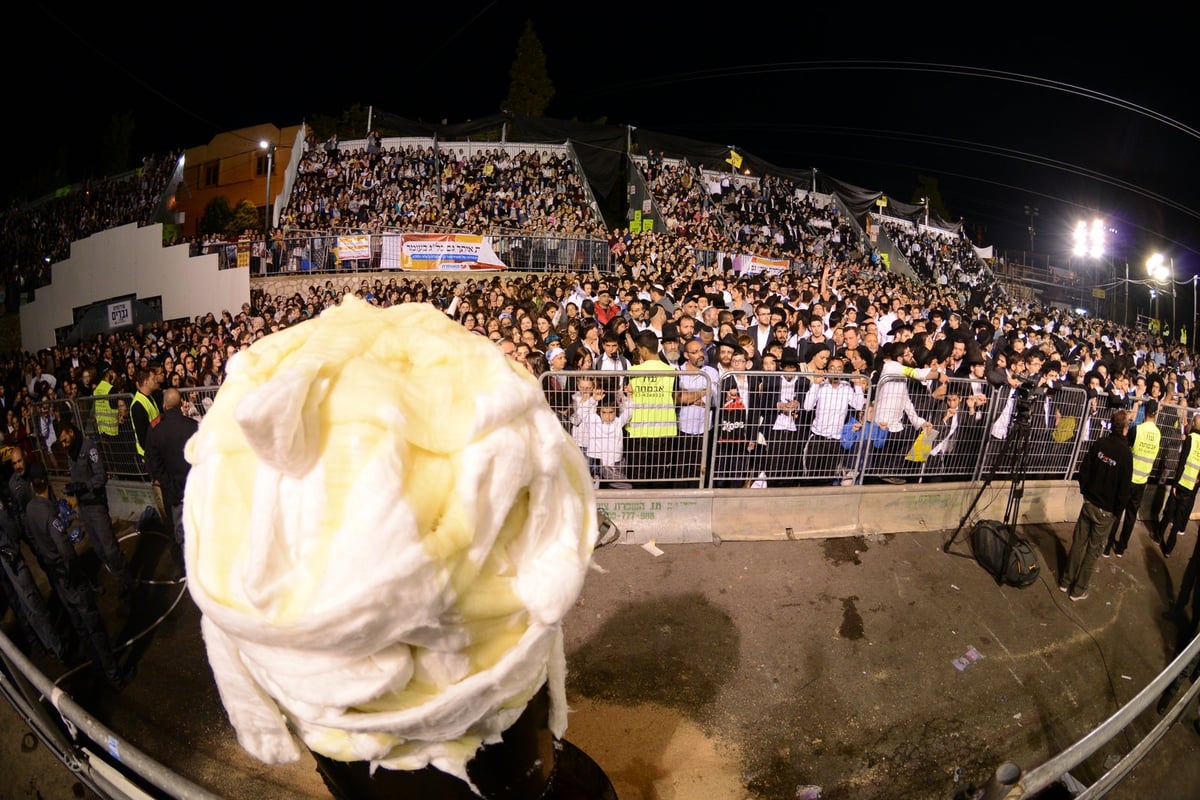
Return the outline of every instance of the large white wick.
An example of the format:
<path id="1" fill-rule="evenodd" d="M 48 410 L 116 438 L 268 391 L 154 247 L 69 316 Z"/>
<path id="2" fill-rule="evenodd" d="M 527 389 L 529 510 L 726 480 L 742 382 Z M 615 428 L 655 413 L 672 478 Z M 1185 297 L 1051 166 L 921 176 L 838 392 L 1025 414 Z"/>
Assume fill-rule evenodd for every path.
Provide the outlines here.
<path id="1" fill-rule="evenodd" d="M 186 559 L 191 593 L 203 613 L 202 630 L 220 695 L 243 748 L 266 763 L 282 763 L 300 756 L 295 738 L 329 758 L 408 770 L 431 765 L 467 780 L 466 765 L 481 745 L 498 741 L 543 683 L 549 681 L 552 733 L 565 734 L 566 714 L 561 621 L 579 594 L 591 557 L 596 525 L 595 501 L 586 462 L 547 404 L 535 379 L 485 338 L 465 330 L 429 304 L 408 304 L 381 310 L 351 296 L 318 317 L 266 337 L 229 361 L 227 379 L 185 452 L 191 467 L 185 498 Z"/>

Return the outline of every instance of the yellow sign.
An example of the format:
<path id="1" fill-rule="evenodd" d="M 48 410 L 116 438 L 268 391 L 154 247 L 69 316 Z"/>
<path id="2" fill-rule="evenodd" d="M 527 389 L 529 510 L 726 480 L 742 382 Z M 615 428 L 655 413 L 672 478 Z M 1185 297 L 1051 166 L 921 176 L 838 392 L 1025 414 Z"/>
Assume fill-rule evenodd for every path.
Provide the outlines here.
<path id="1" fill-rule="evenodd" d="M 1099 299 L 1106 299 L 1106 293 L 1103 288 L 1092 288 L 1092 297 Z"/>
<path id="2" fill-rule="evenodd" d="M 888 203 L 886 195 L 881 195 L 875 202 L 878 208 L 882 208 L 887 207 Z"/>

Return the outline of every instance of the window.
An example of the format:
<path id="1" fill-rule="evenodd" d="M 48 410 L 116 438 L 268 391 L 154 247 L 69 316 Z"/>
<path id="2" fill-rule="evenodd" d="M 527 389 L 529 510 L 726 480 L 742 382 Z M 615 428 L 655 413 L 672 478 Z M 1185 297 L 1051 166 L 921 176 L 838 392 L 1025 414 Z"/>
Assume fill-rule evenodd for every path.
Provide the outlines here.
<path id="1" fill-rule="evenodd" d="M 268 174 L 268 162 L 274 160 L 269 158 L 266 154 L 256 156 L 255 173 L 257 177 L 262 177 Z M 273 172 L 273 164 L 271 164 L 272 170 Z"/>
<path id="2" fill-rule="evenodd" d="M 203 167 L 203 186 L 214 186 L 219 184 L 219 162 L 213 162 Z"/>

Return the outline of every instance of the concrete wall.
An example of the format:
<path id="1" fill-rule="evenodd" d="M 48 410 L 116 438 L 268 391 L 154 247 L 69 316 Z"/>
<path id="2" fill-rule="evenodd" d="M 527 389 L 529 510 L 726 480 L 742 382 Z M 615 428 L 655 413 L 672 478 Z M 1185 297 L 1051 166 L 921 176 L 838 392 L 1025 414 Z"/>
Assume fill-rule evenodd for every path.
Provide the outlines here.
<path id="1" fill-rule="evenodd" d="M 218 270 L 217 255 L 190 257 L 188 245 L 163 247 L 162 226 L 158 224 L 142 227 L 131 224 L 99 233 L 72 243 L 69 258 L 52 266 L 51 284 L 36 290 L 34 301 L 20 308 L 22 347 L 32 353 L 55 344 L 55 329 L 73 323 L 72 309 L 114 297 L 131 294 L 140 299 L 161 296 L 164 319 L 193 317 L 211 312 L 218 314 L 225 309 L 236 312 L 249 300 L 249 269 Z"/>
<path id="2" fill-rule="evenodd" d="M 1011 484 L 998 481 L 990 483 L 980 495 L 981 483 L 945 483 L 911 484 L 903 486 L 815 487 L 752 490 L 600 491 L 597 499 L 623 533 L 622 542 L 640 544 L 650 541 L 669 543 L 781 540 L 920 531 L 942 532 L 948 537 L 975 503 L 965 531 L 980 519 L 1004 520 Z M 1073 522 L 1077 517 L 1082 501 L 1075 481 L 1026 481 L 1019 511 L 1019 524 Z M 1147 490 L 1142 519 L 1150 518 L 1154 492 Z"/>

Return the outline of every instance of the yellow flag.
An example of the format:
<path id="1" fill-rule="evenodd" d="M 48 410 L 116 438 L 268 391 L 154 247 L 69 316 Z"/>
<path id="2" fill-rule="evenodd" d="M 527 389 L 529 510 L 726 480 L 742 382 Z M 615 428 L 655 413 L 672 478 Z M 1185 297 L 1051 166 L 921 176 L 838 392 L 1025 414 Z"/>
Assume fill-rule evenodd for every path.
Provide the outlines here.
<path id="1" fill-rule="evenodd" d="M 741 156 L 734 150 L 730 148 L 729 156 L 725 161 L 730 164 L 735 168 L 740 168 L 743 160 Z"/>

